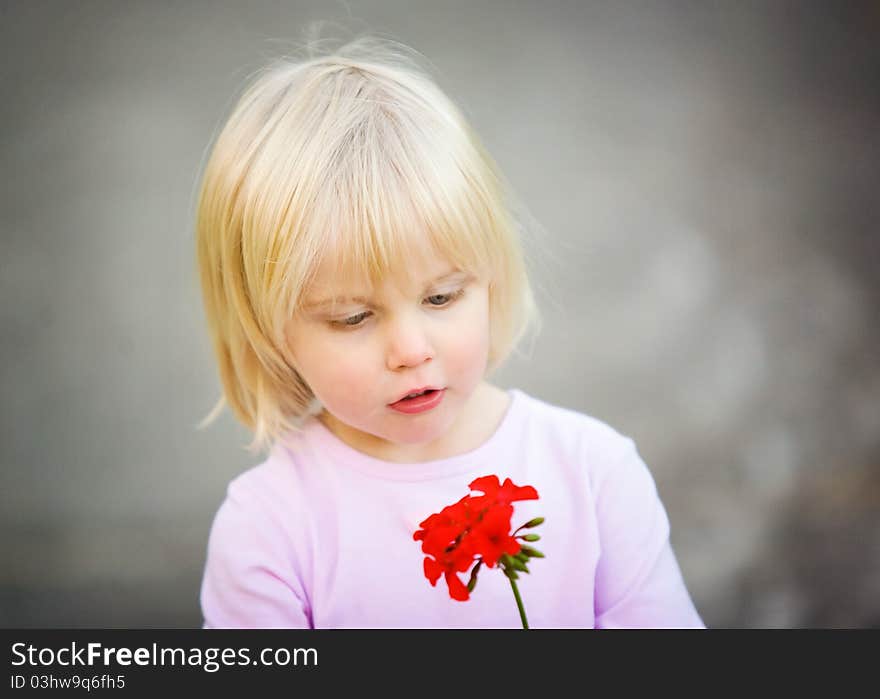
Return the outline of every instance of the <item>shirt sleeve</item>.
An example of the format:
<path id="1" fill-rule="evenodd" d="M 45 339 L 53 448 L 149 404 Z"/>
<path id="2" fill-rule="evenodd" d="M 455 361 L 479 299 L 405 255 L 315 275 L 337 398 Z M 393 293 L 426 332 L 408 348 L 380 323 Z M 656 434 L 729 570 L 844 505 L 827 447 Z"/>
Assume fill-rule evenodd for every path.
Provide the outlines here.
<path id="1" fill-rule="evenodd" d="M 235 488 L 233 483 L 215 516 L 209 537 L 206 562 L 201 588 L 200 600 L 204 622 L 202 628 L 311 628 L 310 615 L 303 590 L 294 573 L 281 527 L 273 521 L 267 509 L 258 497 L 242 488 Z"/>
<path id="2" fill-rule="evenodd" d="M 669 539 L 670 527 L 666 511 L 659 497 L 653 477 L 638 452 L 633 439 L 627 438 L 623 456 L 615 461 L 603 475 L 597 489 L 596 502 L 600 549 L 594 592 L 595 628 L 705 628 L 687 590 Z"/>

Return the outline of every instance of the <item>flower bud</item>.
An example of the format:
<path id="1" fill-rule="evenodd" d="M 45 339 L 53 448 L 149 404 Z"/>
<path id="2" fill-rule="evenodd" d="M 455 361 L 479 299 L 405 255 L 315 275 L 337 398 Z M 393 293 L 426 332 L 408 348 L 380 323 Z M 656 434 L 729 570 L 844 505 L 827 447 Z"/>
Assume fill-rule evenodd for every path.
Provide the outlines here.
<path id="1" fill-rule="evenodd" d="M 469 581 L 467 587 L 468 592 L 472 592 L 477 582 L 477 575 L 480 568 L 482 564 L 482 560 L 479 560 L 472 570 Z"/>
<path id="2" fill-rule="evenodd" d="M 514 558 L 512 561 L 512 565 L 514 569 L 522 571 L 526 573 L 530 573 L 527 567 L 523 562 L 518 559 Z"/>
<path id="3" fill-rule="evenodd" d="M 543 558 L 544 554 L 536 549 L 529 546 L 523 545 L 521 548 L 521 552 L 525 553 L 529 557 Z"/>
<path id="4" fill-rule="evenodd" d="M 539 525 L 545 521 L 545 517 L 536 517 L 525 524 L 520 528 L 532 528 Z"/>
<path id="5" fill-rule="evenodd" d="M 540 540 L 540 536 L 537 534 L 527 534 L 520 537 L 526 541 L 533 542 Z"/>

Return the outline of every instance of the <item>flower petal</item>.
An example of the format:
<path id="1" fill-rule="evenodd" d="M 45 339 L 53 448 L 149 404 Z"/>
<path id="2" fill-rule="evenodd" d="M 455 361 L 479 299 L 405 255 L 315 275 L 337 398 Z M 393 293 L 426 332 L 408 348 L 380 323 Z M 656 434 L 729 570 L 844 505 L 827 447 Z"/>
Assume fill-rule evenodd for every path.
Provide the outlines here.
<path id="1" fill-rule="evenodd" d="M 430 582 L 432 586 L 436 586 L 437 581 L 444 570 L 442 566 L 437 561 L 430 557 L 426 557 L 423 564 L 425 576 Z"/>
<path id="2" fill-rule="evenodd" d="M 454 572 L 447 572 L 445 576 L 451 598 L 460 601 L 467 601 L 469 598 L 469 593 L 466 587 Z"/>
<path id="3" fill-rule="evenodd" d="M 469 485 L 469 489 L 479 491 L 491 496 L 499 489 L 500 485 L 499 479 L 497 475 L 487 475 L 473 480 Z"/>

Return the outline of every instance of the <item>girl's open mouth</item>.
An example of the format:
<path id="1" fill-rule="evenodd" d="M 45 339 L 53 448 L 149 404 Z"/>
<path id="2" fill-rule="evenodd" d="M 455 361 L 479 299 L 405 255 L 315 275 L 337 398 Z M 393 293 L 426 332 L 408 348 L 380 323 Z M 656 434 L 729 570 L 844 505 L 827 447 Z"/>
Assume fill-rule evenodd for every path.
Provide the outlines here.
<path id="1" fill-rule="evenodd" d="M 432 389 L 414 397 L 407 397 L 389 405 L 389 407 L 399 412 L 407 414 L 421 413 L 432 409 L 440 404 L 445 393 L 445 389 L 434 390 Z"/>

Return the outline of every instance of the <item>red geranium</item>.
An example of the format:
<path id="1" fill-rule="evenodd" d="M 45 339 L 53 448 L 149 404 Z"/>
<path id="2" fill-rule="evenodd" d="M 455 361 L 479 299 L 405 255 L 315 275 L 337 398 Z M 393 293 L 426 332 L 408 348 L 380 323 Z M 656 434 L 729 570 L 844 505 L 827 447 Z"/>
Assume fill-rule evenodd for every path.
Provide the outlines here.
<path id="1" fill-rule="evenodd" d="M 520 543 L 520 539 L 531 542 L 541 538 L 536 534 L 516 535 L 520 529 L 535 527 L 545 521 L 541 517 L 531 520 L 511 533 L 511 519 L 514 509 L 512 502 L 521 500 L 538 499 L 538 493 L 533 486 L 517 486 L 507 477 L 502 485 L 495 474 L 474 479 L 469 486 L 472 491 L 482 492 L 482 495 L 467 495 L 424 520 L 413 536 L 414 540 L 422 542 L 422 550 L 426 555 L 423 566 L 426 577 L 433 587 L 441 575 L 445 577 L 450 596 L 455 600 L 466 601 L 476 585 L 478 571 L 484 562 L 490 569 L 498 564 L 510 581 L 517 602 L 524 628 L 529 628 L 515 581 L 518 577 L 517 571 L 529 573 L 526 564 L 531 557 L 544 557 L 537 549 Z M 466 587 L 458 576 L 472 567 L 470 579 Z"/>

